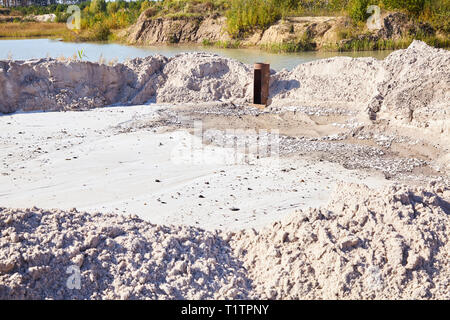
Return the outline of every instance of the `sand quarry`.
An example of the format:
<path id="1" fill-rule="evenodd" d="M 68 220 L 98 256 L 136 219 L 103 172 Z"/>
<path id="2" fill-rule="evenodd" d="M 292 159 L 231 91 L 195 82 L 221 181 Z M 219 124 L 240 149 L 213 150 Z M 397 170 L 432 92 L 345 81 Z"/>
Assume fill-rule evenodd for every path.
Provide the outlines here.
<path id="1" fill-rule="evenodd" d="M 450 299 L 450 53 L 415 40 L 408 49 L 395 51 L 381 62 L 371 58 L 331 58 L 303 64 L 291 71 L 272 72 L 270 90 L 271 105 L 263 110 L 248 105 L 252 94 L 252 67 L 233 60 L 202 53 L 184 54 L 171 58 L 156 56 L 109 66 L 86 62 L 52 60 L 0 61 L 0 177 L 0 299 Z"/>

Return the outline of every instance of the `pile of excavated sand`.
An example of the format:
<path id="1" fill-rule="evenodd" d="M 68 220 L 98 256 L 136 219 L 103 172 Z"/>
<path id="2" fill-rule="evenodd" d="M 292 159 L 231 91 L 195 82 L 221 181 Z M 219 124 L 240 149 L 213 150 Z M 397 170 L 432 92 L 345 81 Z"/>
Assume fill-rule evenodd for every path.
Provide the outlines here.
<path id="1" fill-rule="evenodd" d="M 142 104 L 155 95 L 158 83 L 164 81 L 160 69 L 167 63 L 168 59 L 162 56 L 157 55 L 144 58 L 137 58 L 125 63 L 112 66 L 90 62 L 68 61 L 64 62 L 53 59 L 44 59 L 21 61 L 0 61 L 0 112 L 6 113 L 13 112 L 20 109 L 25 111 L 34 110 L 81 110 L 109 105 L 117 103 L 130 104 Z"/>
<path id="2" fill-rule="evenodd" d="M 115 104 L 134 105 L 151 101 L 173 103 L 194 103 L 220 101 L 230 101 L 239 104 L 251 102 L 252 88 L 252 72 L 251 67 L 237 61 L 206 53 L 185 53 L 169 59 L 161 56 L 134 59 L 125 63 L 111 66 L 96 63 L 75 61 L 63 62 L 52 59 L 21 61 L 0 61 L 0 112 L 13 112 L 17 110 L 78 110 Z M 313 106 L 349 109 L 370 114 L 371 118 L 383 119 L 410 123 L 416 127 L 433 127 L 434 133 L 450 134 L 450 103 L 450 51 L 432 48 L 419 41 L 414 41 L 408 49 L 396 51 L 382 61 L 371 58 L 357 58 L 339 57 L 302 64 L 293 70 L 274 73 L 271 78 L 270 95 L 274 106 Z"/>
<path id="3" fill-rule="evenodd" d="M 248 298 L 250 285 L 242 265 L 233 255 L 229 244 L 216 234 L 191 227 L 169 227 L 154 225 L 134 217 L 119 216 L 111 214 L 89 214 L 56 210 L 46 211 L 34 208 L 24 210 L 0 209 L 0 299 L 133 299 L 137 298 L 160 299 L 207 299 L 216 298 L 229 299 Z M 72 289 L 66 284 L 69 279 L 72 288 L 78 283 L 70 279 L 77 274 L 71 266 L 78 266 L 80 270 L 80 289 Z"/>
<path id="4" fill-rule="evenodd" d="M 411 189 L 401 186 L 394 186 L 377 193 L 362 185 L 342 185 L 327 208 L 297 212 L 287 219 L 269 226 L 258 232 L 253 229 L 236 233 L 213 233 L 192 227 L 160 226 L 135 218 L 105 214 L 90 215 L 86 213 L 36 210 L 0 209 L 0 298 L 108 299 L 143 298 L 155 299 L 204 298 L 224 298 L 319 299 L 328 298 L 361 299 L 386 298 L 449 299 L 450 259 L 450 189 L 448 185 L 433 183 L 426 187 Z M 80 268 L 80 289 L 73 288 L 74 265 Z M 72 281 L 72 290 L 67 285 L 67 280 Z"/>
<path id="5" fill-rule="evenodd" d="M 384 60 L 380 62 L 385 73 L 384 79 L 377 84 L 377 94 L 372 96 L 369 106 L 379 117 L 405 123 L 411 123 L 422 128 L 434 126 L 440 129 L 435 133 L 450 133 L 450 51 L 442 49 L 435 49 L 420 41 L 415 41 L 405 50 L 399 50 L 392 53 Z"/>
<path id="6" fill-rule="evenodd" d="M 250 100 L 251 93 L 252 73 L 248 66 L 232 59 L 223 58 L 217 55 L 200 53 L 185 53 L 170 59 L 159 55 L 135 59 L 112 66 L 90 62 L 70 61 L 63 62 L 53 59 L 45 59 L 22 61 L 0 61 L 0 112 L 9 113 L 20 109 L 25 111 L 34 110 L 81 110 L 115 104 L 130 105 L 138 105 L 151 101 L 173 103 L 191 102 L 232 101 L 243 103 Z"/>
<path id="7" fill-rule="evenodd" d="M 376 88 L 377 84 L 384 76 L 384 71 L 379 61 L 373 58 L 362 58 L 337 57 L 326 59 L 318 60 L 299 65 L 291 71 L 284 70 L 274 75 L 271 84 L 270 90 L 274 105 L 308 105 L 306 106 L 333 107 L 340 106 L 352 109 L 364 109 L 363 105 L 367 105 Z"/>
<path id="8" fill-rule="evenodd" d="M 177 103 L 192 102 L 227 101 L 241 102 L 250 101 L 252 93 L 252 71 L 249 66 L 232 59 L 225 58 L 215 55 L 203 53 L 187 53 L 178 55 L 165 65 L 162 71 L 167 81 L 161 84 L 156 97 L 157 102 Z"/>
<path id="9" fill-rule="evenodd" d="M 358 58 L 338 57 L 330 59 L 319 60 L 300 65 L 291 71 L 282 71 L 274 75 L 270 90 L 274 105 L 283 105 L 340 106 L 365 112 L 367 107 L 372 118 L 392 120 L 402 123 L 410 123 L 415 126 L 424 127 L 436 126 L 436 133 L 450 133 L 450 106 L 448 102 L 450 98 L 450 51 L 431 47 L 420 41 L 414 41 L 407 49 L 395 51 L 382 61 L 371 58 Z"/>
<path id="10" fill-rule="evenodd" d="M 243 260 L 255 287 L 254 291 L 262 298 L 279 299 L 380 299 L 450 299 L 450 190 L 448 186 L 433 184 L 426 188 L 409 189 L 405 187 L 393 186 L 378 193 L 360 185 L 341 185 L 327 208 L 298 212 L 281 222 L 273 224 L 260 232 L 244 231 L 234 237 L 232 243 L 238 257 Z"/>

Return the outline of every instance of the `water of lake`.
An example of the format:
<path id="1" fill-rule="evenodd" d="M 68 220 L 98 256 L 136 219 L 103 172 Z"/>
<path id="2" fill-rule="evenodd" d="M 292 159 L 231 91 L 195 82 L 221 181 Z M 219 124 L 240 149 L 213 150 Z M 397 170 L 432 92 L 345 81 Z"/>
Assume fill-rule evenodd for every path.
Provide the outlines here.
<path id="1" fill-rule="evenodd" d="M 199 45 L 167 46 L 132 46 L 110 43 L 73 43 L 47 39 L 23 39 L 15 40 L 0 40 L 0 60 L 11 58 L 15 60 L 20 60 L 49 57 L 56 58 L 63 56 L 66 57 L 71 57 L 76 54 L 78 50 L 83 50 L 86 56 L 85 60 L 94 61 L 98 61 L 101 56 L 107 61 L 115 59 L 121 62 L 129 58 L 144 57 L 150 55 L 159 54 L 171 57 L 183 52 L 209 52 L 218 54 L 222 56 L 235 59 L 245 63 L 252 64 L 256 62 L 261 62 L 270 63 L 271 67 L 276 70 L 280 70 L 284 68 L 290 70 L 299 64 L 314 60 L 338 56 L 365 57 L 369 56 L 379 59 L 385 58 L 391 51 L 373 51 L 351 52 L 340 53 L 338 52 L 310 52 L 288 53 L 277 54 L 265 52 L 257 49 L 224 49 L 212 47 L 206 47 Z"/>

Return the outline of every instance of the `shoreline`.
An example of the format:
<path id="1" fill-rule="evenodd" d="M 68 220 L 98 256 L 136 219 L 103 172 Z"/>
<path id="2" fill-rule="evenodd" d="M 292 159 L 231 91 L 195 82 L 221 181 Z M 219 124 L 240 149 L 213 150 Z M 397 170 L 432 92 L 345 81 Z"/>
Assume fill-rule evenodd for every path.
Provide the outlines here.
<path id="1" fill-rule="evenodd" d="M 407 48 L 415 39 L 411 39 L 409 43 L 395 48 L 372 49 L 365 49 L 363 48 L 355 50 L 350 48 L 347 50 L 343 50 L 327 48 L 312 50 L 301 50 L 295 51 L 271 49 L 267 49 L 270 45 L 265 46 L 247 45 L 237 45 L 222 43 L 213 43 L 205 45 L 204 43 L 193 42 L 175 43 L 177 44 L 169 43 L 139 44 L 131 43 L 124 40 L 117 39 L 111 40 L 85 40 L 65 39 L 59 35 L 51 36 L 39 35 L 37 36 L 28 36 L 10 37 L 8 36 L 0 37 L 0 40 L 22 40 L 45 39 L 56 40 L 67 43 L 91 44 L 95 44 L 99 43 L 104 44 L 117 44 L 127 46 L 140 48 L 151 47 L 190 47 L 195 46 L 207 48 L 228 49 L 244 49 L 257 50 L 262 52 L 273 53 L 293 54 L 300 53 L 329 53 L 362 52 L 385 51 L 390 51 Z M 440 48 L 449 50 L 450 46 Z M 277 47 L 277 44 L 273 45 Z"/>
<path id="2" fill-rule="evenodd" d="M 322 52 L 324 53 L 378 51 L 405 49 L 414 41 L 418 40 L 426 42 L 435 47 L 449 50 L 450 44 L 448 37 L 420 38 L 409 37 L 409 38 L 370 40 L 356 38 L 352 39 L 344 39 L 346 43 L 342 45 L 334 44 L 330 44 L 318 47 L 303 46 L 293 42 L 270 42 L 257 45 L 252 43 L 249 39 L 243 39 L 211 40 L 205 38 L 200 41 L 186 41 L 175 43 L 168 42 L 146 43 L 132 42 L 122 35 L 127 32 L 131 26 L 124 29 L 113 30 L 111 39 L 103 40 L 78 39 L 80 35 L 64 28 L 59 31 L 60 33 L 53 35 L 47 33 L 43 35 L 30 36 L 28 35 L 37 32 L 24 30 L 21 26 L 20 32 L 25 32 L 23 36 L 13 37 L 0 35 L 0 40 L 42 39 L 60 39 L 64 42 L 75 43 L 110 43 L 136 47 L 157 46 L 199 46 L 207 48 L 212 47 L 220 49 L 248 49 L 271 53 L 281 53 Z M 44 22 L 26 22 L 33 25 L 37 24 L 64 25 L 64 23 Z M 17 26 L 16 22 L 1 23 L 12 26 Z"/>

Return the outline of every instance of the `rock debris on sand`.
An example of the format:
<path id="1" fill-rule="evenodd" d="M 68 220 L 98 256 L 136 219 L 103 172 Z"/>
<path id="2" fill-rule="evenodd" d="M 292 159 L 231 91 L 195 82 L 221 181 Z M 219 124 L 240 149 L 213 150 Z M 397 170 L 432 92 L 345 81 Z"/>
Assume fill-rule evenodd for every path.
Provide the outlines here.
<path id="1" fill-rule="evenodd" d="M 377 192 L 362 185 L 342 185 L 326 208 L 295 212 L 290 217 L 258 231 L 251 229 L 236 233 L 210 232 L 198 228 L 153 225 L 136 217 L 97 213 L 92 215 L 73 211 L 30 209 L 0 209 L 0 298 L 53 299 L 178 299 L 243 298 L 300 299 L 309 298 L 380 299 L 449 299 L 450 259 L 450 186 L 433 181 L 428 187 L 409 188 L 397 185 Z M 81 276 L 80 289 L 69 289 L 66 284 L 71 274 L 66 272 L 70 266 L 79 266 Z"/>

